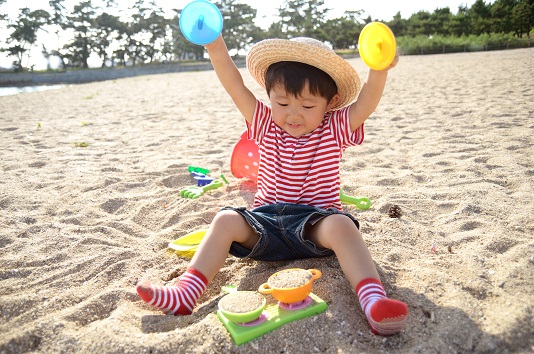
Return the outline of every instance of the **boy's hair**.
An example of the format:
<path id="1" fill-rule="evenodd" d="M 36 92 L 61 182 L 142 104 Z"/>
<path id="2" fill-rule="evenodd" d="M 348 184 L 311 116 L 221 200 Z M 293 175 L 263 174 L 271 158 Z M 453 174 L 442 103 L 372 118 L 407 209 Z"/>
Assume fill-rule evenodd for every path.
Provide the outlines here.
<path id="1" fill-rule="evenodd" d="M 338 92 L 337 86 L 334 80 L 325 72 L 313 66 L 299 62 L 283 61 L 270 65 L 265 76 L 265 85 L 268 96 L 275 85 L 281 85 L 289 95 L 297 97 L 302 93 L 306 83 L 308 83 L 310 93 L 324 98 L 329 102 Z"/>

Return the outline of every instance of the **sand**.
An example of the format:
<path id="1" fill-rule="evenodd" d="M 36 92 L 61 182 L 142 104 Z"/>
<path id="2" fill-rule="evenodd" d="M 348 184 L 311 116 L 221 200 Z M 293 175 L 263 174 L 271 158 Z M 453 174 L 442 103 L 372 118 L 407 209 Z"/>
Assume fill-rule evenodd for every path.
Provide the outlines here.
<path id="1" fill-rule="evenodd" d="M 525 353 L 534 352 L 533 311 L 534 287 L 534 137 L 534 49 L 404 57 L 391 73 L 384 96 L 376 112 L 367 122 L 365 144 L 347 150 L 342 163 L 341 182 L 346 195 L 370 197 L 374 205 L 364 212 L 349 204 L 345 208 L 361 221 L 361 229 L 389 295 L 408 303 L 410 314 L 406 330 L 392 337 L 373 336 L 335 257 L 268 263 L 230 258 L 202 296 L 193 315 L 184 317 L 165 316 L 144 304 L 133 289 L 138 280 L 147 278 L 159 284 L 173 284 L 189 262 L 166 249 L 170 241 L 208 226 L 217 211 L 226 205 L 247 206 L 253 201 L 254 184 L 231 176 L 228 160 L 234 144 L 244 129 L 243 120 L 211 71 L 155 75 L 64 87 L 56 90 L 0 97 L 0 251 L 0 353 L 253 353 Z M 313 284 L 313 292 L 329 304 L 323 314 L 296 321 L 238 347 L 215 314 L 224 284 L 235 284 L 239 290 L 255 290 L 274 273 L 285 268 L 321 269 L 323 276 Z M 178 190 L 194 184 L 186 168 L 191 165 L 209 168 L 214 176 L 224 173 L 230 184 L 194 200 L 181 198 Z M 244 80 L 261 99 L 267 98 L 243 68 Z M 390 218 L 387 211 L 393 204 L 402 207 L 402 218 Z M 368 70 L 360 59 L 349 59 L 363 78 Z"/>
<path id="2" fill-rule="evenodd" d="M 307 284 L 312 278 L 312 274 L 308 270 L 300 269 L 288 269 L 274 274 L 267 280 L 267 284 L 271 287 L 275 289 L 297 288 Z"/>

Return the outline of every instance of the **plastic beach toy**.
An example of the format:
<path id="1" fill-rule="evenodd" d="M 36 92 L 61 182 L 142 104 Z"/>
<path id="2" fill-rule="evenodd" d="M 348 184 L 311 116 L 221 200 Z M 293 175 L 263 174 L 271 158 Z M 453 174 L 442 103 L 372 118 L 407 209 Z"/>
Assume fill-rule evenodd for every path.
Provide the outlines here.
<path id="1" fill-rule="evenodd" d="M 178 252 L 195 251 L 204 237 L 208 229 L 202 229 L 197 231 L 192 232 L 169 243 L 168 247 Z"/>
<path id="2" fill-rule="evenodd" d="M 207 191 L 222 187 L 223 183 L 219 180 L 214 180 L 214 181 L 207 185 L 201 187 L 197 186 L 193 186 L 185 188 L 180 191 L 180 195 L 185 198 L 189 198 L 194 199 L 198 198 L 204 194 Z"/>
<path id="3" fill-rule="evenodd" d="M 231 173 L 237 178 L 247 178 L 256 183 L 257 181 L 257 176 L 259 165 L 259 148 L 255 141 L 247 138 L 247 132 L 245 131 L 241 136 L 235 145 L 231 156 L 230 167 Z"/>
<path id="4" fill-rule="evenodd" d="M 205 45 L 210 43 L 217 39 L 221 32 L 223 27 L 223 18 L 218 8 L 212 3 L 206 0 L 195 0 L 184 7 L 180 14 L 179 25 L 184 36 L 191 42 L 198 45 Z"/>
<path id="5" fill-rule="evenodd" d="M 197 186 L 204 186 L 213 182 L 215 179 L 202 174 L 195 172 L 193 172 L 191 173 L 197 183 Z"/>
<path id="6" fill-rule="evenodd" d="M 261 323 L 252 326 L 234 323 L 225 317 L 219 309 L 217 315 L 223 324 L 228 330 L 236 344 L 240 345 L 261 336 L 282 326 L 288 323 L 324 312 L 328 307 L 327 303 L 314 294 L 310 292 L 311 304 L 305 308 L 297 310 L 287 310 L 282 308 L 276 304 L 268 304 L 265 308 L 262 316 L 266 315 L 266 320 Z"/>
<path id="7" fill-rule="evenodd" d="M 369 198 L 365 197 L 355 197 L 347 195 L 346 196 L 340 188 L 340 201 L 346 203 L 352 204 L 357 206 L 358 208 L 362 210 L 366 210 L 370 208 L 371 206 L 371 202 Z"/>
<path id="8" fill-rule="evenodd" d="M 263 311 L 266 306 L 266 298 L 262 295 L 256 292 L 252 291 L 237 291 L 235 288 L 233 291 L 229 292 L 229 294 L 220 299 L 218 303 L 218 308 L 222 315 L 231 322 L 244 324 L 256 320 L 261 316 Z M 261 298 L 261 304 L 255 308 L 245 312 L 234 312 L 230 309 L 225 308 L 224 303 L 225 305 L 226 300 L 229 300 L 233 298 L 234 301 L 246 301 L 257 297 Z"/>
<path id="9" fill-rule="evenodd" d="M 360 56 L 366 65 L 375 70 L 382 70 L 388 67 L 394 59 L 396 52 L 396 43 L 394 35 L 390 28 L 384 24 L 379 22 L 371 22 L 364 27 L 360 35 L 358 45 Z"/>
<path id="10" fill-rule="evenodd" d="M 194 166 L 188 166 L 188 171 L 191 173 L 199 173 L 205 175 L 209 174 L 210 171 L 211 170 L 200 167 Z"/>
<path id="11" fill-rule="evenodd" d="M 311 273 L 311 279 L 301 286 L 290 288 L 281 288 L 277 287 L 272 284 L 273 279 L 278 275 L 285 272 L 289 272 L 301 269 L 295 268 L 287 269 L 275 273 L 269 277 L 267 283 L 263 283 L 259 288 L 258 291 L 263 294 L 270 294 L 277 300 L 283 303 L 290 304 L 299 302 L 305 300 L 311 292 L 314 281 L 322 276 L 322 272 L 317 269 L 308 269 L 307 271 Z"/>

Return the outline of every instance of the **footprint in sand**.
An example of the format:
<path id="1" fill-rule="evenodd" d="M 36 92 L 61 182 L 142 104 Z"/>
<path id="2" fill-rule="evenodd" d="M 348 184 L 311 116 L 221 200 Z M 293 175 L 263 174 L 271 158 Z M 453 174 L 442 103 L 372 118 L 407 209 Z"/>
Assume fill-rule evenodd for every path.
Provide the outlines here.
<path id="1" fill-rule="evenodd" d="M 32 168 L 41 168 L 47 165 L 46 163 L 41 161 L 37 161 L 37 162 L 30 163 L 28 166 Z"/>
<path id="2" fill-rule="evenodd" d="M 126 200 L 119 198 L 115 198 L 117 199 L 111 199 L 100 205 L 100 208 L 106 212 L 110 214 L 114 214 L 116 212 L 126 204 Z"/>

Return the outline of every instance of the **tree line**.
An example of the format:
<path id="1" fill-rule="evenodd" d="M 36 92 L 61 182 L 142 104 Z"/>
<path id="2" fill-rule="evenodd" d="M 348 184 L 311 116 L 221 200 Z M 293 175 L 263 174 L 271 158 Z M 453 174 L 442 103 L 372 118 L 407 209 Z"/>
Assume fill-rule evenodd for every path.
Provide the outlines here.
<path id="1" fill-rule="evenodd" d="M 174 15 L 168 17 L 155 0 L 139 0 L 123 13 L 118 10 L 117 0 L 88 0 L 79 2 L 69 12 L 64 5 L 64 0 L 49 0 L 50 10 L 21 8 L 16 19 L 0 14 L 0 20 L 10 32 L 0 49 L 14 59 L 13 66 L 16 71 L 25 70 L 24 62 L 29 60 L 30 49 L 38 44 L 38 35 L 45 32 L 65 41 L 61 46 L 56 48 L 41 44 L 41 53 L 48 58 L 55 56 L 60 58 L 62 68 L 88 68 L 90 55 L 99 57 L 103 66 L 122 66 L 181 60 L 202 60 L 204 55 L 204 48 L 190 43 L 181 34 L 178 24 L 181 9 L 174 9 Z M 487 38 L 496 35 L 507 38 L 529 38 L 534 24 L 534 0 L 497 0 L 492 3 L 478 0 L 470 7 L 460 6 L 455 13 L 449 7 L 439 8 L 432 12 L 420 11 L 403 20 L 399 11 L 391 20 L 364 18 L 364 10 L 345 12 L 340 18 L 328 19 L 329 10 L 322 0 L 286 0 L 278 10 L 278 19 L 265 30 L 255 25 L 256 9 L 237 0 L 220 0 L 215 3 L 221 11 L 224 21 L 223 33 L 229 49 L 236 54 L 255 42 L 267 38 L 290 38 L 298 36 L 306 36 L 329 42 L 336 49 L 355 49 L 362 28 L 368 23 L 377 20 L 384 22 L 394 31 L 400 47 L 404 44 L 408 45 L 413 38 L 463 38 L 467 36 L 481 36 Z M 8 0 L 0 0 L 0 6 Z"/>

